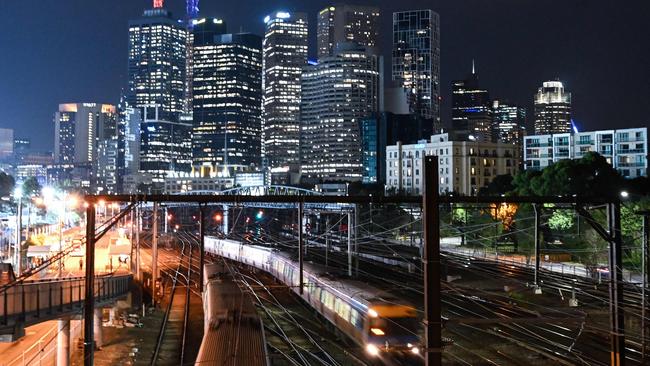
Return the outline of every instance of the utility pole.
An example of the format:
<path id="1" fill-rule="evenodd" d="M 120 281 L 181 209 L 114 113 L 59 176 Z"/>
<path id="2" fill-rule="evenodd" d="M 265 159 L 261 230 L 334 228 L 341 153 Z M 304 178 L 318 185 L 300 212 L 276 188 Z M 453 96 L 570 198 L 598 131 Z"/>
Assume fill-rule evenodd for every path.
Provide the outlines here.
<path id="1" fill-rule="evenodd" d="M 199 221 L 200 239 L 200 292 L 203 293 L 204 287 L 204 274 L 205 252 L 205 228 L 206 224 L 205 217 L 205 205 L 199 205 L 199 217 L 200 223 Z"/>
<path id="2" fill-rule="evenodd" d="M 329 244 L 329 234 L 330 236 L 329 229 L 329 216 L 326 216 L 325 235 L 325 266 L 328 267 L 328 262 Z"/>
<path id="3" fill-rule="evenodd" d="M 16 225 L 16 235 L 14 253 L 14 258 L 16 278 L 22 274 L 22 260 L 21 256 L 22 232 L 22 192 L 17 189 L 16 194 L 19 198 L 17 210 Z"/>
<path id="4" fill-rule="evenodd" d="M 94 272 L 95 226 L 95 207 L 94 202 L 88 202 L 89 204 L 86 210 L 87 225 L 86 226 L 86 261 L 85 284 L 84 313 L 84 366 L 93 366 L 94 362 Z"/>
<path id="5" fill-rule="evenodd" d="M 424 320 L 425 332 L 425 366 L 442 366 L 441 306 L 440 297 L 441 292 L 440 277 L 441 273 L 440 252 L 439 200 L 438 181 L 438 156 L 427 156 L 423 161 L 424 183 L 423 205 L 424 209 L 422 221 L 424 228 L 424 256 L 423 260 L 424 278 L 424 304 L 425 316 Z"/>

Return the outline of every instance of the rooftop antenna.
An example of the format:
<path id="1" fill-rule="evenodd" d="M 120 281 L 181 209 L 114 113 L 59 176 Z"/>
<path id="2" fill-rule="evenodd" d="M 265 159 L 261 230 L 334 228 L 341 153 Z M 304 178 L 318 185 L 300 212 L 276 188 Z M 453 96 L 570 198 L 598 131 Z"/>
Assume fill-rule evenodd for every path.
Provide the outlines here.
<path id="1" fill-rule="evenodd" d="M 476 60 L 472 59 L 472 74 L 475 75 L 475 61 Z"/>

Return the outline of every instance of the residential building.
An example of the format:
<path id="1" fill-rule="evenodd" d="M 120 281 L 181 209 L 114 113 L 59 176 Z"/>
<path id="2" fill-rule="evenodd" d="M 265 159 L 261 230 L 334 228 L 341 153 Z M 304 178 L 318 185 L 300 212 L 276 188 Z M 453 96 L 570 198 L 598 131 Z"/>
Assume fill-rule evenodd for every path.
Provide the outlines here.
<path id="1" fill-rule="evenodd" d="M 526 134 L 526 117 L 527 113 L 525 108 L 509 104 L 499 100 L 494 100 L 492 104 L 492 117 L 493 121 L 492 126 L 493 130 L 492 134 L 496 141 L 506 143 L 515 144 L 519 146 L 523 146 L 523 139 Z"/>
<path id="2" fill-rule="evenodd" d="M 535 135 L 539 135 L 563 133 L 567 133 L 571 131 L 571 94 L 565 90 L 562 82 L 558 81 L 547 81 L 539 88 L 537 93 L 534 98 L 535 117 L 534 126 Z"/>
<path id="3" fill-rule="evenodd" d="M 363 47 L 349 43 L 339 43 L 335 56 L 322 58 L 318 64 L 305 67 L 302 76 L 301 123 L 301 139 L 302 179 L 308 182 L 333 181 L 362 181 L 360 121 L 378 112 L 381 92 L 381 58 L 366 51 Z"/>
<path id="4" fill-rule="evenodd" d="M 478 76 L 473 63 L 471 73 L 465 80 L 457 80 L 452 82 L 452 129 L 454 140 L 465 141 L 470 140 L 470 137 L 479 141 L 488 142 L 493 141 L 492 130 L 492 112 L 489 94 L 487 90 L 480 87 Z"/>
<path id="5" fill-rule="evenodd" d="M 203 176 L 212 176 L 221 170 L 230 174 L 234 171 L 255 170 L 261 166 L 262 50 L 262 38 L 249 33 L 233 34 L 222 34 L 226 27 L 220 27 L 221 21 L 217 19 L 201 19 L 194 25 L 193 64 L 193 111 L 192 162 L 193 170 Z"/>
<path id="6" fill-rule="evenodd" d="M 143 118 L 152 119 L 155 110 L 158 114 L 158 119 L 177 123 L 187 107 L 186 94 L 186 45 L 188 34 L 185 23 L 174 18 L 170 12 L 161 7 L 145 10 L 141 19 L 129 21 L 128 66 L 128 89 L 126 99 L 129 106 L 140 109 Z M 150 116 L 144 116 L 143 107 L 149 107 Z"/>
<path id="7" fill-rule="evenodd" d="M 416 144 L 397 144 L 386 147 L 387 162 L 386 173 L 386 189 L 388 193 L 402 193 L 412 195 L 421 195 L 423 191 L 423 161 L 425 156 L 437 156 L 439 160 L 439 191 L 442 195 L 451 193 L 469 196 L 476 195 L 480 188 L 488 185 L 496 176 L 506 174 L 513 175 L 517 172 L 519 164 L 518 148 L 511 144 L 476 141 L 453 141 L 449 139 L 449 134 L 445 133 L 431 136 L 430 140 L 423 140 Z"/>
<path id="8" fill-rule="evenodd" d="M 379 29 L 379 8 L 370 6 L 364 6 L 341 4 L 336 4 L 325 8 L 320 11 L 318 15 L 317 30 L 318 59 L 329 56 L 333 56 L 337 44 L 343 42 L 353 42 L 372 50 L 377 53 Z"/>
<path id="9" fill-rule="evenodd" d="M 278 12 L 265 18 L 265 33 L 263 43 L 263 80 L 262 153 L 264 165 L 270 173 L 277 173 L 282 177 L 284 182 L 288 183 L 286 175 L 299 170 L 300 158 L 300 122 L 301 80 L 302 68 L 307 65 L 308 43 L 308 26 L 307 15 L 303 13 Z"/>
<path id="10" fill-rule="evenodd" d="M 402 88 L 407 95 L 411 112 L 434 120 L 434 131 L 441 131 L 440 108 L 440 26 L 439 15 L 431 10 L 414 10 L 393 13 L 393 39 L 392 62 L 392 77 Z"/>
<path id="11" fill-rule="evenodd" d="M 602 130 L 587 132 L 570 132 L 566 133 L 526 136 L 524 140 L 524 157 L 525 169 L 540 170 L 560 160 L 567 159 L 580 159 L 587 152 L 596 152 L 605 157 L 610 164 L 624 177 L 631 178 L 647 176 L 648 158 L 648 128 L 638 128 L 611 130 Z"/>

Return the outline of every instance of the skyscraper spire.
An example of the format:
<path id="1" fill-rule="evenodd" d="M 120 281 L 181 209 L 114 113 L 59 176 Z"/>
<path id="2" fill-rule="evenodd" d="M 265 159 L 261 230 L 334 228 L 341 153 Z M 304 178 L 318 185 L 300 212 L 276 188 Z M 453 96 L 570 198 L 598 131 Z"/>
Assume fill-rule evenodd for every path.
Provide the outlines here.
<path id="1" fill-rule="evenodd" d="M 476 60 L 472 59 L 472 74 L 475 75 L 475 61 Z"/>

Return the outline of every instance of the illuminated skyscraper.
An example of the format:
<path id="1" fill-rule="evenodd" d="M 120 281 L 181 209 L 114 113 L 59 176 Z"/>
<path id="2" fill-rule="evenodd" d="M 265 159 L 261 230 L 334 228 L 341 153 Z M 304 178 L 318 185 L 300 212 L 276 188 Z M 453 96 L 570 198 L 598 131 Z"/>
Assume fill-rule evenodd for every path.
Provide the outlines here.
<path id="1" fill-rule="evenodd" d="M 158 106 L 158 118 L 167 121 L 178 122 L 181 114 L 187 109 L 186 98 L 186 48 L 187 32 L 185 24 L 181 21 L 172 18 L 171 13 L 163 8 L 155 8 L 150 10 L 145 10 L 143 17 L 129 22 L 128 73 L 128 83 L 127 101 L 130 106 L 142 109 L 146 106 L 152 114 Z M 153 116 L 143 116 L 143 118 L 153 118 Z"/>
<path id="2" fill-rule="evenodd" d="M 110 139 L 116 134 L 116 110 L 115 105 L 91 103 L 68 103 L 59 105 L 59 109 L 54 115 L 55 131 L 54 160 L 57 164 L 87 163 L 96 160 L 98 153 L 98 143 L 103 140 Z"/>
<path id="3" fill-rule="evenodd" d="M 508 104 L 494 99 L 492 108 L 493 126 L 493 135 L 497 142 L 501 142 L 513 144 L 517 144 L 519 147 L 523 146 L 523 140 L 526 135 L 526 108 Z"/>
<path id="4" fill-rule="evenodd" d="M 434 122 L 434 130 L 439 131 L 441 127 L 440 122 L 440 52 L 439 15 L 431 10 L 416 10 L 393 13 L 393 40 L 392 63 L 392 79 L 399 83 L 407 95 L 411 112 L 419 114 L 425 118 L 432 118 Z"/>
<path id="5" fill-rule="evenodd" d="M 452 135 L 454 140 L 465 141 L 472 139 L 485 142 L 489 142 L 493 140 L 492 132 L 492 126 L 491 105 L 488 90 L 480 88 L 478 77 L 473 66 L 472 73 L 464 80 L 456 80 L 452 82 Z"/>
<path id="6" fill-rule="evenodd" d="M 369 49 L 376 48 L 378 43 L 379 17 L 379 8 L 368 6 L 358 6 L 352 5 L 339 4 L 327 7 L 321 10 L 318 16 L 317 33 L 318 59 L 332 55 L 337 44 L 343 42 L 353 42 L 366 47 Z"/>
<path id="7" fill-rule="evenodd" d="M 535 120 L 534 125 L 535 135 L 563 133 L 571 132 L 571 93 L 565 91 L 563 84 L 559 81 L 546 81 L 538 91 L 534 98 L 535 112 Z"/>
<path id="8" fill-rule="evenodd" d="M 287 172 L 291 169 L 297 170 L 300 160 L 300 121 L 301 75 L 302 69 L 307 63 L 308 39 L 308 28 L 307 15 L 302 13 L 278 12 L 265 18 L 266 29 L 263 44 L 263 80 L 262 153 L 265 166 L 272 171 L 282 171 Z"/>
<path id="9" fill-rule="evenodd" d="M 90 182 L 90 188 L 92 192 L 115 193 L 118 187 L 117 174 L 119 165 L 118 146 L 119 130 L 116 109 L 114 105 L 91 103 L 70 103 L 59 105 L 59 109 L 54 115 L 55 131 L 55 143 L 54 160 L 55 164 L 79 167 L 90 166 L 91 175 L 83 178 Z"/>
<path id="10" fill-rule="evenodd" d="M 329 181 L 362 181 L 361 138 L 360 134 L 361 120 L 373 116 L 379 109 L 381 58 L 368 52 L 358 45 L 341 43 L 335 55 L 321 59 L 318 64 L 305 67 L 302 78 L 303 84 L 301 107 L 301 138 L 302 178 L 308 182 Z"/>
<path id="11" fill-rule="evenodd" d="M 214 176 L 226 172 L 227 176 L 234 171 L 248 170 L 261 166 L 261 139 L 262 71 L 262 37 L 248 33 L 236 34 L 222 34 L 226 31 L 220 19 L 200 19 L 194 27 L 193 64 L 193 120 L 192 155 L 194 171 L 200 171 L 201 176 Z"/>

